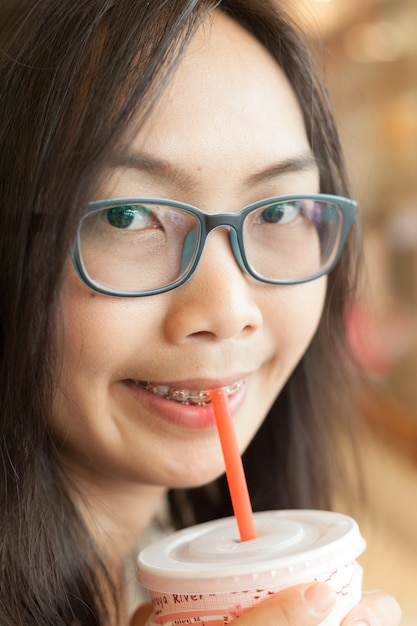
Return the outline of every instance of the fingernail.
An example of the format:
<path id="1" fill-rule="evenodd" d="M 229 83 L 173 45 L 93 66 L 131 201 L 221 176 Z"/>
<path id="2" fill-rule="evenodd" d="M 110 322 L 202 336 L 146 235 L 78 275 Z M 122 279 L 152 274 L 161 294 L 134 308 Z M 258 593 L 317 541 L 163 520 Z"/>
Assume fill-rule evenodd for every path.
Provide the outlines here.
<path id="1" fill-rule="evenodd" d="M 334 606 L 336 597 L 333 589 L 324 583 L 315 583 L 307 588 L 304 593 L 304 600 L 313 612 L 319 615 L 326 613 Z"/>

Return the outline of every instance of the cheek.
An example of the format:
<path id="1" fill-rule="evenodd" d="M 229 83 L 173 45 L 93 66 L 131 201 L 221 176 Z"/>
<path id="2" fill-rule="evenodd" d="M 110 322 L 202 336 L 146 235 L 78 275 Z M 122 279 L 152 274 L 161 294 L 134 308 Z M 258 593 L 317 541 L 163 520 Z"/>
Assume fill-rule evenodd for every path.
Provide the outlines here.
<path id="1" fill-rule="evenodd" d="M 141 354 L 146 353 L 149 338 L 154 336 L 158 317 L 147 300 L 141 302 L 92 294 L 79 280 L 77 276 L 71 274 L 65 284 L 61 295 L 59 315 L 58 348 L 61 364 L 61 381 L 67 388 L 82 384 L 86 386 L 94 380 L 101 384 L 118 377 L 127 363 L 138 361 Z"/>
<path id="2" fill-rule="evenodd" d="M 324 277 L 308 283 L 278 288 L 276 295 L 268 300 L 266 318 L 272 334 L 280 350 L 286 353 L 297 353 L 295 358 L 300 358 L 308 346 L 316 331 L 322 315 L 326 294 L 327 279 Z"/>
<path id="3" fill-rule="evenodd" d="M 114 391 L 119 380 L 131 377 L 143 357 L 148 357 L 153 347 L 158 318 L 155 310 L 149 310 L 149 303 L 112 298 L 93 294 L 74 276 L 70 275 L 63 286 L 58 313 L 58 334 L 57 338 L 58 368 L 55 386 L 55 395 L 50 425 L 55 437 L 60 441 L 69 460 L 76 458 L 102 458 L 106 450 L 112 450 L 120 439 L 118 416 L 121 408 L 115 401 Z"/>
<path id="4" fill-rule="evenodd" d="M 62 371 L 66 379 L 70 380 L 82 372 L 88 371 L 92 374 L 105 371 L 115 356 L 114 349 L 116 336 L 122 339 L 112 316 L 106 316 L 104 307 L 96 303 L 95 298 L 87 298 L 83 301 L 76 298 L 64 297 L 62 301 L 61 318 L 62 322 L 58 348 L 61 357 Z"/>
<path id="5" fill-rule="evenodd" d="M 98 298 L 94 297 L 74 280 L 68 280 L 65 285 L 60 298 L 57 350 L 60 366 L 57 377 L 52 421 L 51 425 L 56 436 L 66 442 L 66 446 L 78 450 L 78 441 L 82 438 L 91 440 L 90 433 L 94 428 L 94 414 L 99 412 L 105 400 L 112 366 L 117 355 L 114 348 L 115 334 L 108 321 L 113 318 L 105 314 L 105 308 Z"/>

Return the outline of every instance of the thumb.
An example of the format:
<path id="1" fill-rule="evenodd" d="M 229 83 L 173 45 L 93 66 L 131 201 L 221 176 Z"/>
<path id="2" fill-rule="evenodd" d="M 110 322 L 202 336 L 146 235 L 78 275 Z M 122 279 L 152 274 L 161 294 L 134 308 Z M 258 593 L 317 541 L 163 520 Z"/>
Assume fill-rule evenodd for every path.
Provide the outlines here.
<path id="1" fill-rule="evenodd" d="M 130 626 L 145 626 L 146 622 L 152 613 L 153 608 L 151 604 L 144 604 L 139 607 L 135 612 L 130 622 Z"/>
<path id="2" fill-rule="evenodd" d="M 324 583 L 315 583 L 295 586 L 287 589 L 266 600 L 235 620 L 237 626 L 300 626 L 315 626 L 320 624 L 333 608 L 336 600 L 336 595 L 333 589 Z"/>

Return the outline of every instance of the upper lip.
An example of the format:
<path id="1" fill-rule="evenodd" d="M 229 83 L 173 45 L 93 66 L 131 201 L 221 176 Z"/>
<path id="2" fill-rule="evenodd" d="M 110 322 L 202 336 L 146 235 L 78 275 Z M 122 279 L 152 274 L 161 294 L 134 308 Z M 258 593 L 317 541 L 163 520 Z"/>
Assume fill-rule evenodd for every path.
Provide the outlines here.
<path id="1" fill-rule="evenodd" d="M 173 381 L 157 381 L 149 377 L 134 378 L 135 381 L 148 382 L 158 386 L 167 386 L 180 389 L 207 391 L 229 386 L 237 382 L 248 378 L 249 374 L 245 373 L 246 374 L 237 374 L 221 378 L 204 378 L 188 379 Z"/>

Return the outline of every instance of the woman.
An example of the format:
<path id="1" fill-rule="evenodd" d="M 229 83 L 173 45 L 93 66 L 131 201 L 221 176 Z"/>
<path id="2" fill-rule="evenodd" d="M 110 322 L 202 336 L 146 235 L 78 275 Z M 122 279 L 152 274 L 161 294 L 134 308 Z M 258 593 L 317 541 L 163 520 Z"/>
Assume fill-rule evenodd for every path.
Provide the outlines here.
<path id="1" fill-rule="evenodd" d="M 216 480 L 224 471 L 211 409 L 204 406 L 206 390 L 226 386 L 242 451 L 247 448 L 247 471 L 255 508 L 329 506 L 336 430 L 343 424 L 332 390 L 343 383 L 342 315 L 354 252 L 353 232 L 349 236 L 340 262 L 327 278 L 342 244 L 333 228 L 343 221 L 346 235 L 355 213 L 350 200 L 327 201 L 317 193 L 348 195 L 337 139 L 311 57 L 288 21 L 272 3 L 256 0 L 141 2 L 101 0 L 8 0 L 0 10 L 1 38 L 1 286 L 2 546 L 1 624 L 49 625 L 128 624 L 123 576 L 125 558 L 135 540 L 149 524 L 170 489 L 174 519 L 183 524 L 186 509 L 196 521 L 228 512 L 228 496 L 220 479 L 212 507 L 195 488 Z M 331 609 L 334 597 L 326 586 L 316 585 L 289 590 L 236 622 L 317 625 Z M 343 623 L 398 624 L 396 602 L 379 594 L 367 597 Z M 221 217 L 202 248 L 199 229 L 216 224 L 196 208 Z M 264 224 L 280 224 L 279 239 L 264 235 Z M 245 206 L 240 222 L 233 214 Z M 234 233 L 243 228 L 244 242 Z"/>

